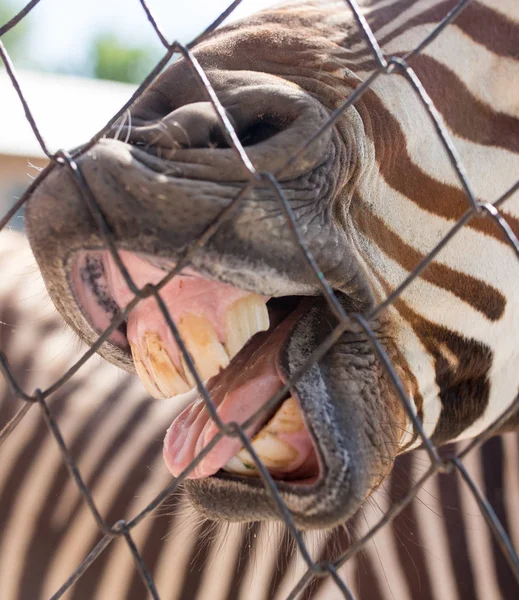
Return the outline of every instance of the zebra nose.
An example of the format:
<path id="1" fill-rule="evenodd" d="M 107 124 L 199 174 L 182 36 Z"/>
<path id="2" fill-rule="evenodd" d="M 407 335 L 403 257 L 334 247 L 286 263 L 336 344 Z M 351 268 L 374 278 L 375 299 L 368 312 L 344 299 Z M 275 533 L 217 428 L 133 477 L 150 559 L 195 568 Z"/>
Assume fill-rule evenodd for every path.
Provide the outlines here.
<path id="1" fill-rule="evenodd" d="M 204 148 L 222 145 L 225 139 L 223 133 L 221 120 L 212 104 L 208 102 L 198 102 L 182 106 L 155 122 L 134 126 L 128 125 L 121 127 L 115 128 L 115 136 L 132 144 L 153 148 L 158 148 L 166 152 L 182 148 Z M 237 123 L 231 114 L 223 108 L 226 117 L 234 129 L 237 130 Z"/>
<path id="2" fill-rule="evenodd" d="M 180 105 L 167 113 L 164 106 L 133 109 L 131 122 L 113 129 L 112 136 L 124 141 L 162 159 L 197 165 L 199 169 L 204 166 L 218 172 L 221 177 L 227 176 L 232 180 L 245 180 L 249 173 L 238 169 L 239 158 L 225 152 L 235 144 L 237 138 L 231 139 L 231 127 L 257 170 L 274 172 L 285 164 L 286 158 L 300 149 L 310 132 L 315 132 L 323 125 L 329 116 L 329 112 L 317 101 L 301 89 L 266 78 L 265 83 L 243 81 L 240 86 L 230 85 L 219 94 L 221 115 L 210 101 L 197 101 Z M 308 171 L 321 164 L 323 155 L 327 153 L 332 135 L 329 129 L 323 132 L 311 147 L 306 149 L 298 164 L 291 165 L 282 175 L 287 179 L 299 176 L 301 171 Z M 197 153 L 183 154 L 188 151 Z"/>

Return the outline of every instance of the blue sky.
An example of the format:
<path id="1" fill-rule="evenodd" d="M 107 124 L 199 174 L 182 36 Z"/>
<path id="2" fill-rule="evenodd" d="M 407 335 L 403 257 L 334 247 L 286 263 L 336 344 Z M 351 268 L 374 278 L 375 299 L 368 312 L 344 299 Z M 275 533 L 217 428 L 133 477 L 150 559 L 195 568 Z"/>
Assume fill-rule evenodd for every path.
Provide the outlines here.
<path id="1" fill-rule="evenodd" d="M 41 0 L 27 18 L 30 22 L 29 55 L 32 61 L 53 68 L 65 69 L 84 64 L 87 59 L 87 51 L 90 40 L 98 33 L 108 31 L 114 32 L 129 45 L 146 45 L 160 49 L 160 45 L 150 25 L 138 0 Z M 231 0 L 148 0 L 148 4 L 163 31 L 171 39 L 178 39 L 184 42 L 188 41 L 198 33 L 213 20 L 230 4 Z M 280 2 L 277 0 L 244 0 L 233 15 L 234 19 Z M 8 0 L 8 4 L 18 10 L 27 3 L 23 0 Z"/>

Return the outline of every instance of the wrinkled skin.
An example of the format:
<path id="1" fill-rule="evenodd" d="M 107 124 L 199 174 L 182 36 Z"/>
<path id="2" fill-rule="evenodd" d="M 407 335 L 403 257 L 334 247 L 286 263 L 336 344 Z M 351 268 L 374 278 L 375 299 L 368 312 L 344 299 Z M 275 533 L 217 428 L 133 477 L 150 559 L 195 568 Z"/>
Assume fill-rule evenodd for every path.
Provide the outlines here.
<path id="1" fill-rule="evenodd" d="M 163 73 L 132 107 L 132 131 L 123 130 L 119 137 L 129 143 L 105 138 L 76 160 L 79 170 L 97 202 L 118 248 L 176 261 L 238 193 L 250 176 L 233 149 L 227 148 L 215 113 L 186 61 L 180 60 Z M 319 455 L 320 478 L 307 487 L 278 482 L 282 497 L 301 527 L 327 527 L 349 518 L 392 468 L 404 423 L 403 410 L 367 337 L 359 331 L 346 331 L 337 344 L 293 387 Z M 257 171 L 274 172 L 284 165 L 286 158 L 320 127 L 348 90 L 334 88 L 340 66 L 333 37 L 311 29 L 301 32 L 266 23 L 269 15 L 219 31 L 194 51 Z M 205 246 L 196 252 L 190 264 L 205 276 L 268 296 L 305 295 L 314 297 L 288 337 L 281 352 L 281 367 L 287 377 L 294 373 L 337 323 L 287 226 L 274 193 L 266 182 L 258 182 Z M 352 226 L 349 211 L 357 182 L 365 170 L 364 125 L 357 111 L 351 111 L 325 132 L 300 158 L 277 178 L 290 203 L 305 242 L 347 312 L 366 312 L 376 302 L 351 242 Z M 66 166 L 59 166 L 40 184 L 27 206 L 27 228 L 32 246 L 53 301 L 68 323 L 90 344 L 99 336 L 78 307 L 70 286 L 70 262 L 76 251 L 106 247 L 77 185 Z M 221 474 L 205 479 L 186 482 L 190 497 L 201 512 L 213 518 L 248 520 L 279 518 L 278 512 L 262 481 Z M 105 358 L 127 370 L 134 370 L 129 350 L 105 343 L 100 352 Z M 370 323 L 391 358 L 394 354 L 390 323 Z M 257 50 L 268 46 L 268 53 Z"/>

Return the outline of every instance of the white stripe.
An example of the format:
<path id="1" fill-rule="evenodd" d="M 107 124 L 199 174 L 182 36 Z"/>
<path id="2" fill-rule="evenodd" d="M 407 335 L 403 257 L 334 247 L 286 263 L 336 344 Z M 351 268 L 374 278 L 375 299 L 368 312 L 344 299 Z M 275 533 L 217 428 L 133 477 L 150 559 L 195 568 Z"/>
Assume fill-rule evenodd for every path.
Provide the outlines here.
<path id="1" fill-rule="evenodd" d="M 421 537 L 422 547 L 416 549 L 421 553 L 427 566 L 429 577 L 433 587 L 431 591 L 435 600 L 457 600 L 458 596 L 448 546 L 448 537 L 452 534 L 456 535 L 455 530 L 451 532 L 451 525 L 452 521 L 458 521 L 460 529 L 462 528 L 461 515 L 454 515 L 444 518 L 440 498 L 440 486 L 447 484 L 446 478 L 455 475 L 435 475 L 426 482 L 413 503 L 413 507 L 416 512 L 416 525 Z M 424 475 L 430 463 L 430 459 L 425 451 L 419 451 L 413 454 L 413 480 L 416 481 Z M 411 540 L 410 545 L 412 558 L 412 542 Z M 443 507 L 448 509 L 452 507 Z"/>
<path id="2" fill-rule="evenodd" d="M 515 0 L 477 0 L 480 4 L 484 5 L 493 10 L 500 13 L 512 21 L 517 21 L 519 25 L 519 3 Z"/>
<path id="3" fill-rule="evenodd" d="M 98 583 L 97 594 L 99 598 L 126 598 L 131 590 L 132 578 L 135 572 L 135 564 L 130 550 L 125 540 L 121 539 L 116 541 L 107 561 L 101 579 Z M 149 466 L 149 478 L 139 484 L 136 496 L 127 498 L 125 510 L 121 518 L 130 519 L 139 513 L 145 505 L 152 501 L 171 479 L 165 471 L 160 453 Z M 154 525 L 157 514 L 148 518 L 131 530 L 131 536 L 138 550 L 142 552 L 151 530 Z M 126 474 L 127 479 L 132 478 L 129 470 Z M 151 571 L 151 565 L 145 563 L 147 568 Z M 164 595 L 169 594 L 169 590 L 163 590 Z M 112 437 L 106 437 L 108 442 Z M 157 545 L 161 540 L 156 540 Z"/>
<path id="4" fill-rule="evenodd" d="M 484 46 L 479 44 L 457 27 L 455 21 L 453 26 L 447 27 L 434 42 L 424 48 L 420 54 L 431 57 L 442 64 L 456 75 L 468 89 L 473 96 L 494 110 L 513 116 L 519 116 L 519 63 L 516 59 L 498 56 Z M 419 45 L 432 30 L 433 24 L 419 25 L 405 32 L 384 46 L 384 50 L 390 55 L 404 53 Z M 417 69 L 417 76 L 421 76 L 422 71 Z M 409 64 L 413 67 L 412 58 Z"/>
<path id="5" fill-rule="evenodd" d="M 368 557 L 376 575 L 378 586 L 387 600 L 413 600 L 408 593 L 401 562 L 398 555 L 394 533 L 392 527 L 383 527 L 363 548 L 362 552 Z M 359 527 L 355 537 L 361 537 L 371 530 L 390 509 L 390 502 L 386 491 L 387 483 L 361 508 L 362 513 L 359 519 Z"/>
<path id="6" fill-rule="evenodd" d="M 499 588 L 493 564 L 491 538 L 492 534 L 472 494 L 464 481 L 460 479 L 462 509 L 464 529 L 467 536 L 467 543 L 479 599 L 496 598 L 496 592 Z M 482 490 L 482 468 L 480 451 L 476 450 L 466 456 L 463 461 L 464 465 L 474 480 L 480 491 Z"/>
<path id="7" fill-rule="evenodd" d="M 439 3 L 439 0 L 418 0 L 409 4 L 408 8 L 397 14 L 386 23 L 379 29 L 374 31 L 376 37 L 379 42 L 384 38 L 417 16 L 430 9 L 435 5 Z M 351 47 L 354 52 L 366 47 L 366 42 Z"/>
<path id="8" fill-rule="evenodd" d="M 308 567 L 301 554 L 297 546 L 291 558 L 291 562 L 279 587 L 277 592 L 273 598 L 266 598 L 263 600 L 284 600 L 307 571 Z M 327 539 L 327 533 L 319 531 L 309 531 L 304 534 L 304 540 L 309 553 L 313 560 L 317 560 L 322 551 Z M 336 597 L 340 598 L 343 596 L 337 593 Z M 245 599 L 249 597 L 243 596 Z"/>
<path id="9" fill-rule="evenodd" d="M 245 571 L 243 576 L 243 580 L 239 586 L 239 592 L 238 597 L 250 600 L 266 600 L 265 578 L 264 573 L 270 574 L 275 568 L 275 562 L 278 557 L 278 551 L 283 534 L 283 529 L 281 525 L 274 523 L 269 523 L 261 526 L 258 532 L 254 550 L 251 554 Z"/>
<path id="10" fill-rule="evenodd" d="M 162 593 L 158 592 L 160 596 L 173 600 L 182 600 L 180 595 L 184 578 L 188 574 L 191 567 L 189 560 L 194 547 L 200 533 L 200 524 L 203 520 L 193 509 L 184 496 L 181 502 L 181 508 L 177 509 L 178 513 L 173 530 L 167 533 L 167 541 L 159 557 L 154 575 L 154 579 L 157 587 Z"/>
<path id="11" fill-rule="evenodd" d="M 410 326 L 395 310 L 391 309 L 387 314 L 395 322 L 396 342 L 398 347 L 404 355 L 412 372 L 415 376 L 423 399 L 423 427 L 426 434 L 431 435 L 434 430 L 441 411 L 441 405 L 434 364 L 432 357 Z M 394 279 L 396 273 L 392 270 L 394 263 L 375 245 L 370 240 L 359 233 L 357 237 L 366 253 L 369 252 L 370 264 L 374 265 L 374 269 L 384 277 L 393 288 L 397 285 Z M 408 421 L 407 428 L 407 433 L 401 441 L 402 445 L 409 441 L 412 426 Z M 404 270 L 397 265 L 399 272 L 399 281 L 403 280 Z M 420 445 L 420 441 L 418 438 L 413 447 Z"/>
<path id="12" fill-rule="evenodd" d="M 448 243 L 434 261 L 481 280 L 500 291 L 505 297 L 510 298 L 512 305 L 519 300 L 519 290 L 515 282 L 519 267 L 519 262 L 510 246 L 469 227 L 463 227 Z M 427 255 L 454 226 L 453 222 L 425 210 L 391 187 L 380 177 L 363 185 L 360 189 L 361 196 L 365 199 L 370 211 L 383 220 L 386 225 L 407 244 L 423 255 Z M 385 268 L 385 262 L 379 257 L 373 257 L 376 268 Z M 507 208 L 519 203 L 519 195 L 516 202 L 511 200 Z M 482 252 L 491 259 L 481 260 Z"/>
<path id="13" fill-rule="evenodd" d="M 211 546 L 204 570 L 199 575 L 202 580 L 197 596 L 197 600 L 225 600 L 229 592 L 230 587 L 237 584 L 233 579 L 236 566 L 246 558 L 238 554 L 244 534 L 244 526 L 240 524 L 234 524 L 222 523 L 219 527 L 218 533 Z M 268 581 L 264 576 L 260 585 L 264 588 Z M 169 593 L 166 589 L 163 596 L 167 597 Z"/>
<path id="14" fill-rule="evenodd" d="M 445 149 L 431 122 L 426 110 L 410 85 L 402 77 L 393 76 L 378 78 L 371 87 L 388 112 L 394 116 L 406 138 L 408 154 L 414 164 L 435 179 L 450 185 L 461 187 L 460 180 L 451 164 Z M 475 194 L 484 202 L 492 202 L 517 181 L 519 170 L 519 154 L 498 147 L 481 145 L 459 137 L 447 127 L 464 167 Z M 395 152 L 390 158 L 397 162 L 400 157 Z M 391 140 L 385 139 L 387 153 L 392 152 L 387 146 Z M 364 143 L 371 144 L 370 140 L 366 137 Z M 492 165 L 491 169 L 481 166 Z M 468 201 L 461 208 L 469 206 Z"/>

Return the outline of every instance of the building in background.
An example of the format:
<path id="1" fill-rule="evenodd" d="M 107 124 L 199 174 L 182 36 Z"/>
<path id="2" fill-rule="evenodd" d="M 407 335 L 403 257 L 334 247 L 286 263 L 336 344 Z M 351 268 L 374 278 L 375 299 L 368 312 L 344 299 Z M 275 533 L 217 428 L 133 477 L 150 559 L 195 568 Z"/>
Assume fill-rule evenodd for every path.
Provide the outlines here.
<path id="1" fill-rule="evenodd" d="M 50 152 L 64 149 L 69 150 L 87 141 L 120 109 L 136 89 L 134 85 L 68 76 L 19 70 L 17 77 L 39 130 Z M 24 113 L 22 105 L 6 71 L 1 69 L 0 77 L 0 219 L 8 211 L 48 161 L 35 136 Z M 23 218 L 21 213 L 10 221 L 10 227 L 23 230 Z"/>

